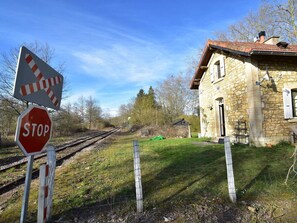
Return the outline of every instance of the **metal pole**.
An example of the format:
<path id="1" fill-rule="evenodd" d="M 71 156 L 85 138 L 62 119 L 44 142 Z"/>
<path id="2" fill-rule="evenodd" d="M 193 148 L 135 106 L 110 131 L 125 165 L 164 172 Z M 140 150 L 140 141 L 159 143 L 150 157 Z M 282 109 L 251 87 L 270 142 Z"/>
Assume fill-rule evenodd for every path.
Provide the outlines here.
<path id="1" fill-rule="evenodd" d="M 23 200 L 21 212 L 20 223 L 25 223 L 27 215 L 28 203 L 29 199 L 30 189 L 32 175 L 33 163 L 34 159 L 34 155 L 30 155 L 28 158 L 28 161 L 26 175 L 25 184 Z"/>

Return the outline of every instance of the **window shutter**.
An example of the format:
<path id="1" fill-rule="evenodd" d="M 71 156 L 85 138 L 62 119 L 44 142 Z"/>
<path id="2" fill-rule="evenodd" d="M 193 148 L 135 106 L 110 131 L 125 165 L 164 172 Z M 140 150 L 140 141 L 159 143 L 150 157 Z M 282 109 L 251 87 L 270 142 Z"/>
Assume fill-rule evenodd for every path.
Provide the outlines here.
<path id="1" fill-rule="evenodd" d="M 284 112 L 284 118 L 287 119 L 293 118 L 293 114 L 292 103 L 291 90 L 289 89 L 285 89 L 284 87 L 283 92 L 283 96 Z"/>
<path id="2" fill-rule="evenodd" d="M 224 77 L 225 75 L 225 61 L 223 56 L 220 60 L 220 65 L 221 77 Z"/>
<path id="3" fill-rule="evenodd" d="M 214 82 L 214 65 L 213 64 L 211 65 L 210 74 L 211 82 Z"/>

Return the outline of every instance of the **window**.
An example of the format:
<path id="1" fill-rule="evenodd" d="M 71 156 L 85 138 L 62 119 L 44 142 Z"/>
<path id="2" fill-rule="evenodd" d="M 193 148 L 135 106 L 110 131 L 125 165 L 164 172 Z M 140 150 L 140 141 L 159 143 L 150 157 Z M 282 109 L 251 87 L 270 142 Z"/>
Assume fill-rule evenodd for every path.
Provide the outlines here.
<path id="1" fill-rule="evenodd" d="M 222 57 L 214 63 L 211 67 L 211 82 L 213 82 L 220 79 L 225 76 L 225 70 L 224 57 Z"/>
<path id="2" fill-rule="evenodd" d="M 292 118 L 297 117 L 297 89 L 283 89 L 283 94 L 284 112 L 284 117 L 285 119 L 289 119 Z"/>
<path id="3" fill-rule="evenodd" d="M 297 89 L 293 89 L 291 92 L 292 96 L 292 103 L 293 113 L 293 117 L 297 117 Z"/>
<path id="4" fill-rule="evenodd" d="M 218 61 L 214 64 L 214 68 L 215 76 L 218 80 L 219 79 L 221 78 L 221 70 L 220 61 Z"/>

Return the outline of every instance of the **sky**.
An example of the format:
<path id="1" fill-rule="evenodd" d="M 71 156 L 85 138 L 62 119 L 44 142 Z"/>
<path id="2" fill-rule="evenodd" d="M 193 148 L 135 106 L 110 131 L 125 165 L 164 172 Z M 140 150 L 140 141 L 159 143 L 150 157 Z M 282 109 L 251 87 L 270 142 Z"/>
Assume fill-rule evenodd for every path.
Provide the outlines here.
<path id="1" fill-rule="evenodd" d="M 7 53 L 12 49 L 24 43 L 32 43 L 36 41 L 42 44 L 46 43 L 55 50 L 55 56 L 51 65 L 54 67 L 63 62 L 65 68 L 64 75 L 69 85 L 68 97 L 61 104 L 74 103 L 82 96 L 86 98 L 91 97 L 95 99 L 105 113 L 113 116 L 117 114 L 120 105 L 129 103 L 132 98 L 136 96 L 140 89 L 148 90 L 149 86 L 155 87 L 169 75 L 177 74 L 186 70 L 192 58 L 198 59 L 198 50 L 204 47 L 206 41 L 215 37 L 214 32 L 224 30 L 230 25 L 240 20 L 250 12 L 258 9 L 262 0 L 230 0 L 226 1 L 174 0 L 30 0 L 0 1 L 0 54 Z"/>

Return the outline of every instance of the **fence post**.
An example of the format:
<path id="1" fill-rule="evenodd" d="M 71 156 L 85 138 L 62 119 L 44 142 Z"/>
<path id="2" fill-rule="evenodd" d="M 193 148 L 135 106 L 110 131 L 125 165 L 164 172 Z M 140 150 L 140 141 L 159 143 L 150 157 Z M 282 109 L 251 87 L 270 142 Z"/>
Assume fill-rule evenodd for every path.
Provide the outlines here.
<path id="1" fill-rule="evenodd" d="M 56 158 L 55 147 L 51 145 L 48 145 L 46 149 L 47 153 L 47 158 L 48 160 L 46 166 L 45 164 L 40 166 L 40 184 L 39 188 L 38 205 L 38 223 L 42 223 L 47 222 L 51 220 L 52 201 L 54 186 L 54 180 L 56 164 Z"/>
<path id="2" fill-rule="evenodd" d="M 191 138 L 191 127 L 189 123 L 188 126 L 188 138 Z"/>
<path id="3" fill-rule="evenodd" d="M 56 153 L 55 149 L 57 149 L 52 145 L 48 145 L 46 150 L 47 152 L 47 156 L 49 168 L 49 173 L 48 184 L 49 188 L 48 201 L 47 216 L 47 220 L 51 221 L 52 206 L 52 202 L 54 190 L 54 182 L 56 166 Z"/>
<path id="4" fill-rule="evenodd" d="M 39 177 L 39 181 L 40 181 L 39 185 L 38 204 L 38 208 L 37 223 L 44 223 L 46 220 L 47 206 L 48 190 L 48 175 L 49 169 L 47 164 L 43 164 L 40 166 Z"/>
<path id="5" fill-rule="evenodd" d="M 141 174 L 140 161 L 139 148 L 138 141 L 136 140 L 133 141 L 134 153 L 134 168 L 135 180 L 136 194 L 137 212 L 139 213 L 143 212 L 143 194 L 142 189 Z"/>
<path id="6" fill-rule="evenodd" d="M 224 137 L 225 158 L 226 159 L 227 175 L 228 186 L 229 196 L 230 198 L 233 203 L 236 203 L 237 198 L 236 197 L 235 183 L 233 169 L 232 155 L 231 150 L 230 141 L 230 137 L 226 136 L 227 137 Z"/>

